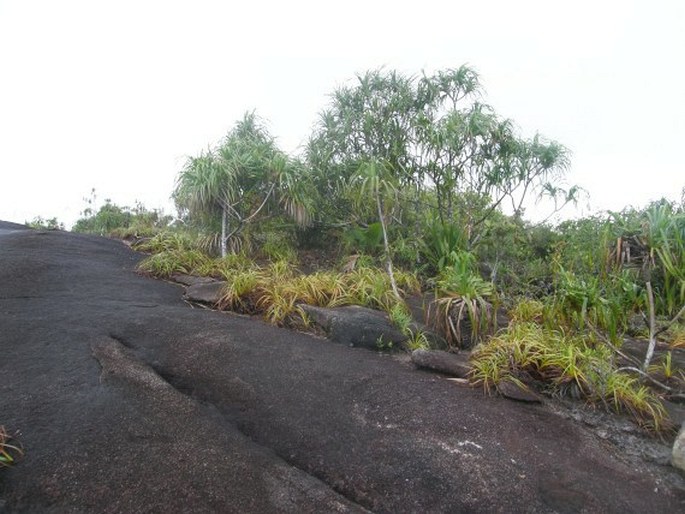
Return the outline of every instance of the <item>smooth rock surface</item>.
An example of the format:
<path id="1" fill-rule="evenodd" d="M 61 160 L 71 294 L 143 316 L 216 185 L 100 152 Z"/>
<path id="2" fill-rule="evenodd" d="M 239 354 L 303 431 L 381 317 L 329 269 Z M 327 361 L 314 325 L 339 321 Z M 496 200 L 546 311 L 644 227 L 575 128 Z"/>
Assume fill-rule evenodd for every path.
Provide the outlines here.
<path id="1" fill-rule="evenodd" d="M 215 305 L 218 303 L 221 298 L 223 290 L 227 283 L 224 281 L 214 281 L 216 282 L 194 284 L 186 288 L 186 291 L 184 297 L 186 300 Z"/>
<path id="2" fill-rule="evenodd" d="M 461 378 L 466 378 L 471 369 L 468 359 L 468 355 L 464 353 L 453 353 L 442 351 L 433 351 L 422 349 L 417 349 L 411 353 L 411 360 L 417 367 L 436 371 L 448 375 Z"/>
<path id="3" fill-rule="evenodd" d="M 202 284 L 206 284 L 218 282 L 219 281 L 215 279 L 210 277 L 203 277 L 192 275 L 185 274 L 181 273 L 175 273 L 170 276 L 170 280 L 181 284 L 187 286 L 192 286 Z"/>

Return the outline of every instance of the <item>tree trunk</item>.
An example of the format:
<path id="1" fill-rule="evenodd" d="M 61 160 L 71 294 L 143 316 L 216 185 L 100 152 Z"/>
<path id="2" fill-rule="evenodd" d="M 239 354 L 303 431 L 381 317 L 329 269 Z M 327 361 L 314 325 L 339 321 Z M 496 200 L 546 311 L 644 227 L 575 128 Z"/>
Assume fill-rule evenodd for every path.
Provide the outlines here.
<path id="1" fill-rule="evenodd" d="M 646 373 L 653 356 L 656 344 L 656 332 L 655 309 L 653 292 L 651 282 L 647 281 L 646 284 L 648 298 L 649 314 L 649 342 L 645 360 L 642 367 L 643 371 Z"/>
<path id="2" fill-rule="evenodd" d="M 226 207 L 224 206 L 222 209 L 222 216 L 221 239 L 221 256 L 222 258 L 226 257 L 227 251 L 226 231 L 227 217 Z"/>
<path id="3" fill-rule="evenodd" d="M 376 200 L 379 218 L 381 224 L 383 236 L 386 262 L 386 268 L 390 279 L 392 290 L 397 299 L 401 301 L 402 299 L 397 287 L 394 275 L 387 234 L 386 226 L 380 196 L 378 192 L 376 192 Z"/>

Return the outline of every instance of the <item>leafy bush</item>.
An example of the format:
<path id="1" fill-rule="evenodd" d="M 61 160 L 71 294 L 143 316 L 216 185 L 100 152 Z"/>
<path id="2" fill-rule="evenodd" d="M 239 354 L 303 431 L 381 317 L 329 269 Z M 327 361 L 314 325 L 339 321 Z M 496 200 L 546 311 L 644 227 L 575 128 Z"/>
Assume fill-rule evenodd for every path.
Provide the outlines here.
<path id="1" fill-rule="evenodd" d="M 547 313 L 548 322 L 553 325 L 560 325 L 576 331 L 584 331 L 588 326 L 604 331 L 614 343 L 620 344 L 624 333 L 629 327 L 629 318 L 644 302 L 641 289 L 635 284 L 633 274 L 628 270 L 609 274 L 602 280 L 597 276 L 588 276 L 582 277 L 561 268 L 557 275 L 556 289 L 551 306 Z"/>
<path id="2" fill-rule="evenodd" d="M 152 236 L 168 226 L 172 218 L 163 214 L 160 210 L 148 210 L 141 203 L 137 203 L 133 208 L 126 206 L 119 206 L 113 203 L 110 199 L 106 199 L 103 205 L 95 211 L 95 193 L 93 189 L 90 198 L 86 198 L 87 206 L 82 213 L 82 217 L 78 219 L 72 228 L 73 232 L 89 233 L 107 236 L 123 238 Z"/>
<path id="3" fill-rule="evenodd" d="M 371 254 L 377 254 L 382 248 L 382 227 L 380 222 L 370 223 L 367 227 L 355 227 L 347 230 L 343 236 L 344 240 L 349 252 L 353 252 Z"/>
<path id="4" fill-rule="evenodd" d="M 464 233 L 456 224 L 442 223 L 436 220 L 429 225 L 421 240 L 420 253 L 423 258 L 428 264 L 430 272 L 437 273 L 441 272 L 445 267 L 454 265 L 456 260 L 462 255 L 467 246 L 467 239 Z"/>
<path id="5" fill-rule="evenodd" d="M 40 216 L 35 216 L 32 221 L 24 223 L 28 226 L 35 229 L 50 230 L 64 230 L 64 224 L 55 217 L 49 219 L 45 219 Z"/>

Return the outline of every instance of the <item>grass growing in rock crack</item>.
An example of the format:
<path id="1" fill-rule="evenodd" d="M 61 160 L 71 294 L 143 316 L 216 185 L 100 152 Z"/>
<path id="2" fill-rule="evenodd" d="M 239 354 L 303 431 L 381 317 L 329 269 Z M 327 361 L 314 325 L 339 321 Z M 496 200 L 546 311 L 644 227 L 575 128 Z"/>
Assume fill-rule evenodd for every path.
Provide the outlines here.
<path id="1" fill-rule="evenodd" d="M 308 320 L 300 305 L 305 304 L 323 307 L 332 307 L 346 305 L 361 305 L 390 312 L 399 302 L 392 292 L 389 279 L 385 271 L 378 268 L 362 266 L 348 273 L 342 273 L 331 271 L 302 276 L 289 260 L 279 260 L 262 267 L 242 254 L 231 254 L 219 259 L 211 259 L 200 251 L 187 248 L 185 240 L 159 238 L 155 241 L 148 242 L 144 249 L 160 251 L 144 259 L 137 267 L 140 272 L 165 279 L 175 273 L 195 274 L 201 276 L 209 276 L 226 281 L 227 285 L 218 304 L 219 308 L 247 314 L 263 314 L 269 322 L 279 325 L 307 326 Z M 419 292 L 420 286 L 417 275 L 399 270 L 395 273 L 397 285 L 404 292 Z"/>
<path id="2" fill-rule="evenodd" d="M 15 444 L 11 444 L 12 438 L 7 432 L 4 426 L 0 426 L 0 467 L 11 467 L 23 453 L 21 447 Z"/>
<path id="3" fill-rule="evenodd" d="M 191 274 L 202 268 L 207 266 L 210 260 L 206 255 L 197 250 L 189 250 L 176 249 L 164 251 L 151 255 L 139 263 L 138 270 L 143 273 L 161 278 L 167 278 L 175 273 L 180 273 Z"/>
<path id="4" fill-rule="evenodd" d="M 612 363 L 612 355 L 607 347 L 596 342 L 591 336 L 567 334 L 560 330 L 554 330 L 530 321 L 513 322 L 508 329 L 500 333 L 487 342 L 478 346 L 472 354 L 472 381 L 481 385 L 488 391 L 504 380 L 527 384 L 552 395 L 568 395 L 631 414 L 639 424 L 650 430 L 659 431 L 669 426 L 668 416 L 659 398 L 635 377 L 617 370 Z"/>
<path id="5" fill-rule="evenodd" d="M 418 349 L 426 349 L 430 347 L 428 339 L 425 333 L 419 329 L 411 329 L 413 319 L 411 313 L 406 305 L 402 303 L 397 303 L 392 306 L 388 312 L 389 319 L 399 331 L 407 337 L 406 348 L 411 351 Z"/>
<path id="6" fill-rule="evenodd" d="M 148 239 L 135 244 L 134 249 L 138 251 L 155 254 L 163 252 L 194 250 L 198 249 L 189 235 L 182 233 L 176 233 L 175 232 L 161 232 Z"/>

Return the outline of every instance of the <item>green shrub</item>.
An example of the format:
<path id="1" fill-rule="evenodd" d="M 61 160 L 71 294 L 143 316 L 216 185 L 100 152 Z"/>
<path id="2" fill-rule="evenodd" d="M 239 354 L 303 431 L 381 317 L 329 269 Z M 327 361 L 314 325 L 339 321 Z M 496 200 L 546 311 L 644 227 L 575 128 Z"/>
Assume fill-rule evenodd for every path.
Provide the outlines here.
<path id="1" fill-rule="evenodd" d="M 437 273 L 441 272 L 445 267 L 454 265 L 456 260 L 460 258 L 467 246 L 468 241 L 464 233 L 456 224 L 448 223 L 442 223 L 436 220 L 429 225 L 421 240 L 420 253 L 422 257 L 427 263 L 430 271 Z"/>
<path id="2" fill-rule="evenodd" d="M 64 230 L 64 224 L 55 217 L 49 219 L 45 219 L 40 216 L 37 216 L 32 219 L 34 220 L 24 223 L 31 228 L 45 230 Z"/>

